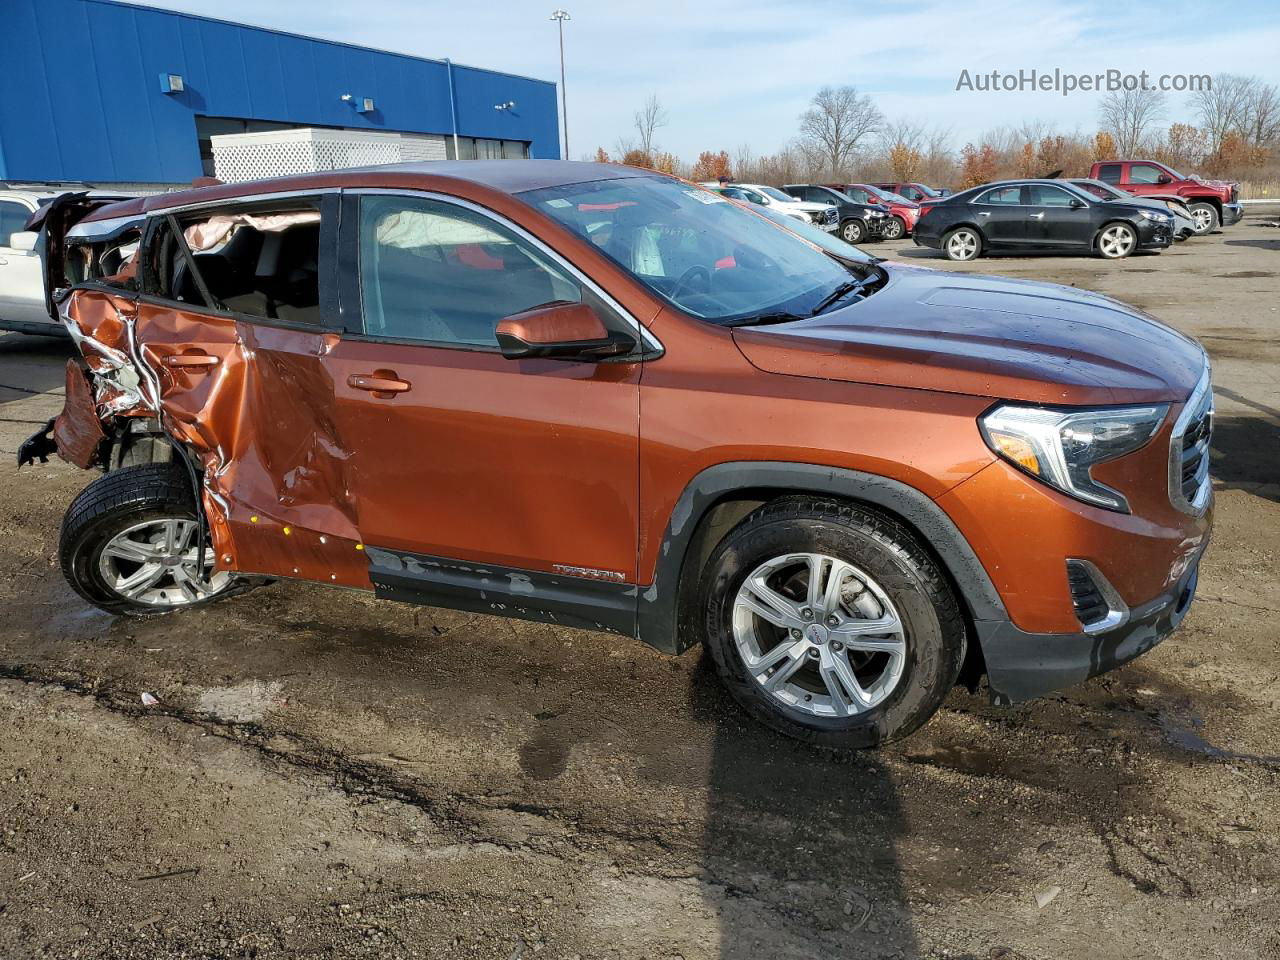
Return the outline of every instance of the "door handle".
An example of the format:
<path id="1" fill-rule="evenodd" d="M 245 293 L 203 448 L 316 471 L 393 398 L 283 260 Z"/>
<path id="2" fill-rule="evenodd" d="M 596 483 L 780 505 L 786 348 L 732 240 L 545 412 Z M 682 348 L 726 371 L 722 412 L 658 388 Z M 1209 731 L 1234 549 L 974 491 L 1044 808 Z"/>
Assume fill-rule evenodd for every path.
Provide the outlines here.
<path id="1" fill-rule="evenodd" d="M 378 396 L 387 397 L 410 390 L 412 384 L 397 377 L 394 371 L 378 370 L 371 374 L 353 374 L 348 377 L 347 383 L 352 388 L 371 392 Z"/>
<path id="2" fill-rule="evenodd" d="M 220 361 L 220 357 L 201 353 L 185 353 L 166 356 L 163 362 L 166 367 L 173 368 L 184 368 L 207 369 L 216 366 Z"/>
<path id="3" fill-rule="evenodd" d="M 991 215 L 989 211 L 979 211 L 977 215 L 981 217 L 988 217 Z"/>
<path id="4" fill-rule="evenodd" d="M 1029 219 L 1043 220 L 1045 213 L 1042 212 L 1029 215 Z"/>

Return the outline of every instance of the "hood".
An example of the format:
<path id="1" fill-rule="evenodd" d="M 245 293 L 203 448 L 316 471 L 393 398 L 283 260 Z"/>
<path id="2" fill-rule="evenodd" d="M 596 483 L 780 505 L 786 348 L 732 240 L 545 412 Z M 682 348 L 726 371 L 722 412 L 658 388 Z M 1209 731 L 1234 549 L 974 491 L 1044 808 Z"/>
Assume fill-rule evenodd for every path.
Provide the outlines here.
<path id="1" fill-rule="evenodd" d="M 1140 311 L 1102 295 L 1053 284 L 939 271 L 890 262 L 881 264 L 890 277 L 884 287 L 866 299 L 815 317 L 780 325 L 735 328 L 734 338 L 749 363 L 771 373 L 916 388 L 1049 405 L 1094 405 L 1185 401 L 1207 363 L 1201 345 Z"/>
<path id="2" fill-rule="evenodd" d="M 784 204 L 780 201 L 774 201 L 780 206 L 784 206 L 805 212 L 821 212 L 826 210 L 835 205 L 832 204 L 796 200 L 788 204 Z"/>

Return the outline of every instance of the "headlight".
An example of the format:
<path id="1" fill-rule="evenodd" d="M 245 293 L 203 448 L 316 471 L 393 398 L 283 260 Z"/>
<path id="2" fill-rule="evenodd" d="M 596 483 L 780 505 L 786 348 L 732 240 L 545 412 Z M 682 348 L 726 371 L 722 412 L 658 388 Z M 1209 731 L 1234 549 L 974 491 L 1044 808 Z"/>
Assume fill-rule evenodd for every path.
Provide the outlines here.
<path id="1" fill-rule="evenodd" d="M 1169 221 L 1170 217 L 1168 215 L 1148 210 L 1140 210 L 1140 214 L 1143 218 L 1163 223 Z"/>
<path id="2" fill-rule="evenodd" d="M 1090 467 L 1136 451 L 1149 441 L 1162 423 L 1168 410 L 1167 403 L 1148 406 L 1068 411 L 1010 405 L 1001 405 L 981 417 L 979 422 L 984 438 L 993 451 L 1019 468 L 1064 493 L 1086 502 L 1121 512 L 1129 512 L 1128 502 L 1120 493 L 1094 480 Z"/>

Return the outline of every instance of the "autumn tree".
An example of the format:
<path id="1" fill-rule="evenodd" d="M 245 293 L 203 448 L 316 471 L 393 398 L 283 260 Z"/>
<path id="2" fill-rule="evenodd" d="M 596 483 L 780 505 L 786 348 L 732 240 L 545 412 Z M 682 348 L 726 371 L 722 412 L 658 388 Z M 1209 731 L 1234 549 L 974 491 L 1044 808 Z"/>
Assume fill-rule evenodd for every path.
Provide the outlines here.
<path id="1" fill-rule="evenodd" d="M 621 164 L 645 168 L 651 168 L 655 165 L 652 156 L 646 151 L 640 148 L 636 148 L 628 151 L 622 158 Z"/>
<path id="2" fill-rule="evenodd" d="M 826 85 L 813 96 L 810 108 L 800 116 L 800 136 L 802 144 L 822 162 L 824 172 L 836 177 L 843 176 L 850 166 L 860 143 L 882 127 L 885 119 L 870 97 L 860 94 L 854 86 L 831 87 Z"/>
<path id="3" fill-rule="evenodd" d="M 1205 89 L 1194 91 L 1189 102 L 1197 114 L 1201 128 L 1207 137 L 1209 152 L 1218 156 L 1228 135 L 1244 127 L 1256 78 L 1223 73 L 1214 75 L 1211 84 Z"/>
<path id="4" fill-rule="evenodd" d="M 1035 149 L 1031 142 L 1026 142 L 1019 153 L 1016 162 L 1016 172 L 1018 177 L 1029 178 L 1035 176 L 1036 162 Z"/>
<path id="5" fill-rule="evenodd" d="M 1092 143 L 1092 162 L 1098 162 L 1116 159 L 1118 155 L 1114 139 L 1107 131 L 1100 131 L 1095 134 Z"/>
<path id="6" fill-rule="evenodd" d="M 602 163 L 610 163 L 611 161 L 609 154 L 602 146 L 598 146 L 595 157 L 595 162 Z"/>
<path id="7" fill-rule="evenodd" d="M 1176 169 L 1182 170 L 1198 167 L 1208 151 L 1208 141 L 1205 133 L 1192 125 L 1181 123 L 1174 123 L 1169 128 L 1155 152 L 1156 159 Z"/>
<path id="8" fill-rule="evenodd" d="M 664 152 L 657 155 L 653 158 L 653 168 L 659 172 L 674 175 L 678 161 L 676 157 L 670 152 Z"/>
<path id="9" fill-rule="evenodd" d="M 690 178 L 697 181 L 707 181 L 716 180 L 722 177 L 730 177 L 730 160 L 728 152 L 723 150 L 717 153 L 703 150 L 694 166 Z"/>
<path id="10" fill-rule="evenodd" d="M 995 149 L 990 144 L 984 143 L 979 148 L 970 143 L 961 150 L 961 184 L 964 189 L 993 181 L 997 175 L 999 158 Z"/>
<path id="11" fill-rule="evenodd" d="M 924 159 L 919 150 L 903 142 L 899 141 L 889 148 L 889 163 L 893 179 L 900 182 L 909 182 L 917 180 L 920 174 Z"/>

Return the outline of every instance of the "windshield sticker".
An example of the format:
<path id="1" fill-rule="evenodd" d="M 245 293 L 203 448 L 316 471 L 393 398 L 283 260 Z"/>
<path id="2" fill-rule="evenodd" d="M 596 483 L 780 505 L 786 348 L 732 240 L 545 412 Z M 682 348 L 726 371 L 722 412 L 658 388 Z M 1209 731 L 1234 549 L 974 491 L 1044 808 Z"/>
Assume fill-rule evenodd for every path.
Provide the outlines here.
<path id="1" fill-rule="evenodd" d="M 571 201 L 563 198 L 554 198 L 546 201 L 547 205 L 556 208 L 564 208 L 572 206 Z"/>
<path id="2" fill-rule="evenodd" d="M 685 190 L 685 194 L 705 204 L 728 202 L 725 198 L 717 194 L 706 191 Z"/>

